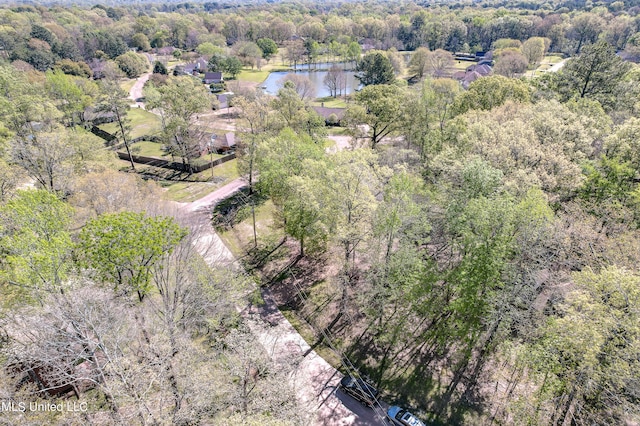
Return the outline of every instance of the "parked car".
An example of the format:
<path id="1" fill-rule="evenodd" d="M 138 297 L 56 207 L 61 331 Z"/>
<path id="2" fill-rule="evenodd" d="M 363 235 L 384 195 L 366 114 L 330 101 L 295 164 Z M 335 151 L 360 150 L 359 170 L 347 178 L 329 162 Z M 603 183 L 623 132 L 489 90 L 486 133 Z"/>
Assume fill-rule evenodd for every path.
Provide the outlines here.
<path id="1" fill-rule="evenodd" d="M 406 410 L 400 407 L 396 406 L 392 406 L 387 410 L 387 415 L 392 422 L 397 425 L 404 426 L 426 426 L 425 424 L 412 414 Z"/>
<path id="2" fill-rule="evenodd" d="M 341 379 L 340 385 L 343 391 L 362 403 L 371 407 L 376 402 L 379 391 L 363 380 L 354 378 L 350 376 L 346 376 Z"/>

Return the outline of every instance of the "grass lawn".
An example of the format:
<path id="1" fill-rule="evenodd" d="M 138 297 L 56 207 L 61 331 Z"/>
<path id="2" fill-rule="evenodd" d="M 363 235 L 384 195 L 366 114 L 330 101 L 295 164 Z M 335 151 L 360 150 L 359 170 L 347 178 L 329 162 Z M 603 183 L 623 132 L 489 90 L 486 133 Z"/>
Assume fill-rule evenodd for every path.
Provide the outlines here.
<path id="1" fill-rule="evenodd" d="M 245 220 L 235 225 L 232 229 L 222 232 L 218 232 L 220 237 L 227 247 L 231 250 L 235 257 L 240 258 L 245 257 L 247 247 L 252 247 L 253 241 L 253 221 L 250 215 Z M 256 220 L 256 231 L 259 243 L 270 238 L 280 239 L 283 234 L 281 229 L 274 230 L 273 225 L 273 216 L 276 208 L 270 200 L 266 200 L 263 204 L 256 206 L 255 210 Z"/>
<path id="2" fill-rule="evenodd" d="M 325 98 L 317 98 L 315 101 L 311 102 L 311 105 L 316 106 L 323 106 L 327 108 L 344 108 L 348 105 L 344 98 L 323 97 Z"/>
<path id="3" fill-rule="evenodd" d="M 128 93 L 135 83 L 136 81 L 136 79 L 127 79 L 120 81 L 120 87 L 125 91 Z"/>
<path id="4" fill-rule="evenodd" d="M 225 185 L 239 177 L 237 169 L 237 160 L 234 159 L 223 164 L 196 174 L 191 175 L 188 181 L 164 181 L 160 183 L 167 189 L 166 193 L 169 199 L 181 202 L 192 202 Z"/>
<path id="5" fill-rule="evenodd" d="M 131 145 L 131 149 L 134 154 L 145 156 L 163 158 L 169 156 L 166 152 L 162 150 L 162 144 L 160 143 L 146 141 L 142 141 Z"/>
<path id="6" fill-rule="evenodd" d="M 131 138 L 135 138 L 146 135 L 154 135 L 160 132 L 161 128 L 160 118 L 156 115 L 140 108 L 131 108 L 128 113 L 128 117 L 131 121 Z M 99 128 L 109 133 L 114 134 L 118 128 L 118 124 L 114 122 L 115 123 L 106 123 L 99 126 Z"/>
<path id="7" fill-rule="evenodd" d="M 237 78 L 240 81 L 247 81 L 256 83 L 260 83 L 264 81 L 268 76 L 270 72 L 263 69 L 261 70 L 244 68 L 240 73 Z"/>
<path id="8" fill-rule="evenodd" d="M 333 136 L 343 136 L 348 135 L 348 131 L 350 130 L 345 127 L 341 127 L 335 126 L 337 127 L 327 127 L 327 131 L 328 135 Z"/>

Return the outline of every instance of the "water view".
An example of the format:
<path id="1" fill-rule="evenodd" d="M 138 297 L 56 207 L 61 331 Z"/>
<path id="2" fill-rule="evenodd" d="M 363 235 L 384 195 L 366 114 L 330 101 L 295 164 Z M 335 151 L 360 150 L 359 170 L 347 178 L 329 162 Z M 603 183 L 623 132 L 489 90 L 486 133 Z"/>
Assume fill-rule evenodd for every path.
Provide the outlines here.
<path id="1" fill-rule="evenodd" d="M 288 74 L 293 74 L 302 75 L 309 78 L 313 83 L 316 90 L 316 97 L 326 97 L 331 95 L 329 91 L 322 82 L 329 71 L 309 71 L 303 70 L 298 72 L 288 71 L 280 71 L 270 73 L 266 80 L 260 85 L 267 93 L 275 95 L 282 86 L 283 84 L 281 80 Z M 346 88 L 343 88 L 342 93 L 347 94 L 353 93 L 360 85 L 359 81 L 355 77 L 353 71 L 345 71 Z"/>

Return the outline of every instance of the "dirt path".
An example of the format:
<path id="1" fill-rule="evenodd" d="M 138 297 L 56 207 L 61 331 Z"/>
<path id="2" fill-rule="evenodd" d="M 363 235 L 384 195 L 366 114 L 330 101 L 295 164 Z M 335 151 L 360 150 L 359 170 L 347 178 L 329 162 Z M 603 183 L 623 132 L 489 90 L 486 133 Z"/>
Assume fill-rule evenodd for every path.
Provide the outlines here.
<path id="1" fill-rule="evenodd" d="M 145 73 L 139 77 L 131 88 L 129 94 L 129 99 L 133 100 L 138 107 L 144 108 L 144 103 L 137 100 L 143 97 L 142 91 L 145 83 L 150 78 L 151 73 Z"/>
<path id="2" fill-rule="evenodd" d="M 565 64 L 567 60 L 568 59 L 564 59 L 559 62 L 551 66 L 547 71 L 548 72 L 558 72 Z"/>
<path id="3" fill-rule="evenodd" d="M 336 388 L 342 375 L 315 352 L 311 351 L 305 356 L 310 347 L 281 313 L 267 288 L 263 292 L 264 305 L 256 309 L 245 308 L 242 312 L 256 337 L 275 361 L 289 360 L 293 358 L 301 360 L 291 379 L 291 383 L 305 412 L 313 417 L 309 420 L 311 425 L 324 426 L 362 426 L 385 425 L 384 419 L 377 417 L 373 410 L 362 405 Z M 219 201 L 231 195 L 248 184 L 242 179 L 237 179 L 200 199 L 190 203 L 179 203 L 181 211 L 195 219 L 191 222 L 198 232 L 195 246 L 208 264 L 212 267 L 231 264 L 240 267 L 233 255 L 214 231 L 209 222 L 211 209 Z M 383 414 L 387 406 L 377 412 Z"/>

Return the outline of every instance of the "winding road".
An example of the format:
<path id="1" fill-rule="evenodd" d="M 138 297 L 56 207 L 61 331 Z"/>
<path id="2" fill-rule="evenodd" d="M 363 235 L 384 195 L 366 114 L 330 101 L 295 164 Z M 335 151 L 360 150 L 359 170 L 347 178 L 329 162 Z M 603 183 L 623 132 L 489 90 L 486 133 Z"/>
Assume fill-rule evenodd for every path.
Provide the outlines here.
<path id="1" fill-rule="evenodd" d="M 364 406 L 337 388 L 342 375 L 314 351 L 310 347 L 281 313 L 268 289 L 262 289 L 264 304 L 255 311 L 246 308 L 241 311 L 256 337 L 275 362 L 291 362 L 291 358 L 300 360 L 291 378 L 291 385 L 296 392 L 300 404 L 309 416 L 309 424 L 320 426 L 364 426 L 385 425 L 384 414 L 389 406 L 383 405 L 376 411 Z M 230 196 L 248 184 L 241 178 L 235 180 L 200 199 L 190 203 L 179 203 L 180 212 L 188 217 L 197 236 L 194 245 L 210 267 L 233 265 L 239 268 L 239 263 L 212 228 L 210 222 L 210 213 L 217 202 Z"/>

